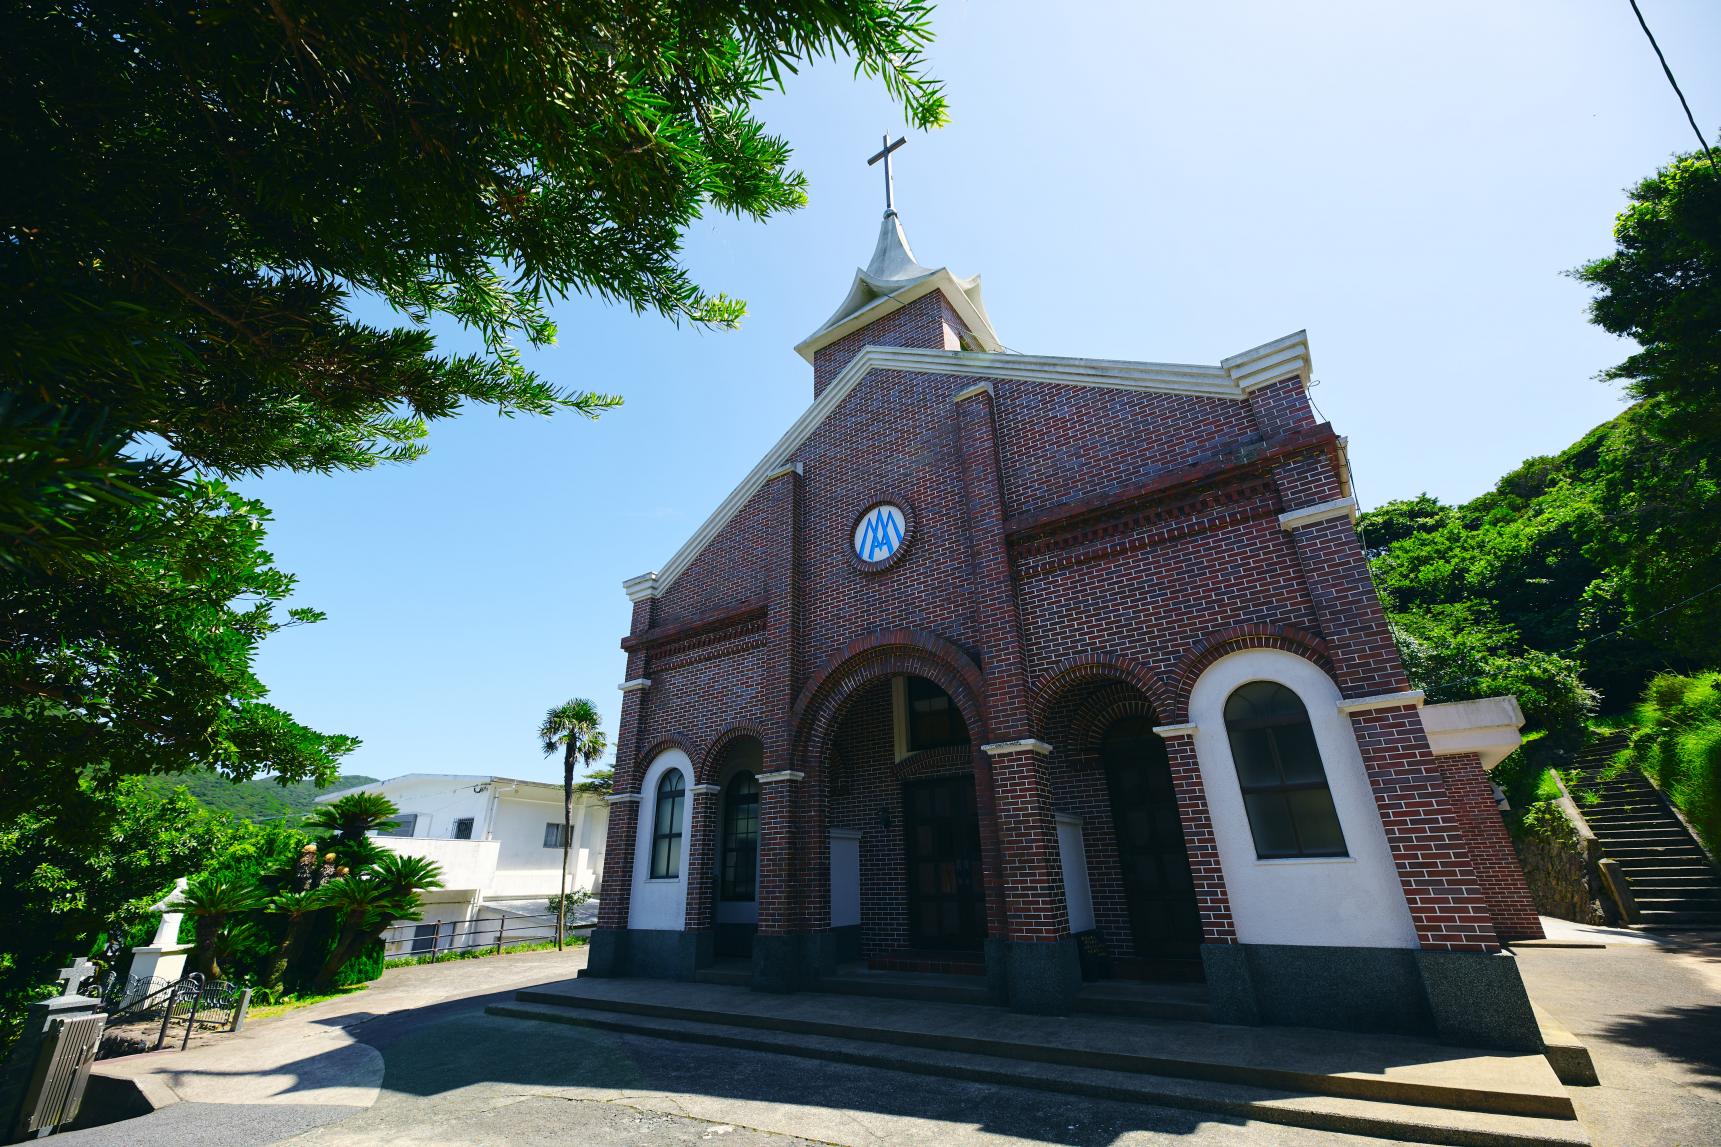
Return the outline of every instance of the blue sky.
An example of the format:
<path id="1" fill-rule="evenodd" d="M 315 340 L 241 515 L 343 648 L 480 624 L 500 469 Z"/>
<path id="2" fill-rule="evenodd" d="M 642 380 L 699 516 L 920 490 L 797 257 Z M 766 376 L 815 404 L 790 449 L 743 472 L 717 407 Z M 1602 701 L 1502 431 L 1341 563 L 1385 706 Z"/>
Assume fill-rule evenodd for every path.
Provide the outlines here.
<path id="1" fill-rule="evenodd" d="M 1606 251 L 1623 188 L 1695 141 L 1625 0 L 1445 2 L 945 3 L 937 10 L 933 70 L 948 83 L 953 123 L 897 152 L 897 204 L 920 262 L 984 276 L 988 309 L 1002 341 L 1023 352 L 1207 364 L 1298 329 L 1309 330 L 1319 408 L 1349 440 L 1364 505 L 1427 491 L 1449 501 L 1474 497 L 1527 456 L 1555 452 L 1621 408 L 1617 391 L 1592 379 L 1629 348 L 1585 322 L 1586 291 L 1561 272 Z M 331 620 L 271 638 L 259 663 L 274 700 L 314 727 L 363 737 L 346 770 L 384 777 L 416 771 L 559 777 L 532 737 L 544 709 L 572 695 L 593 698 L 614 734 L 629 608 L 618 583 L 664 563 L 811 399 L 810 369 L 790 349 L 833 310 L 871 248 L 883 202 L 879 172 L 863 161 L 903 119 L 881 90 L 837 63 L 805 72 L 761 109 L 811 179 L 811 205 L 766 226 L 713 217 L 690 234 L 686 259 L 704 285 L 747 299 L 751 313 L 739 333 L 697 332 L 579 298 L 556 307 L 560 341 L 531 360 L 561 384 L 622 393 L 627 405 L 594 424 L 577 418 L 503 420 L 482 409 L 432 429 L 430 456 L 411 466 L 329 477 L 277 474 L 242 484 L 275 510 L 271 550 L 301 581 L 294 603 L 326 609 Z M 1705 0 L 1640 0 L 1702 124 L 1721 124 L 1721 5 Z"/>

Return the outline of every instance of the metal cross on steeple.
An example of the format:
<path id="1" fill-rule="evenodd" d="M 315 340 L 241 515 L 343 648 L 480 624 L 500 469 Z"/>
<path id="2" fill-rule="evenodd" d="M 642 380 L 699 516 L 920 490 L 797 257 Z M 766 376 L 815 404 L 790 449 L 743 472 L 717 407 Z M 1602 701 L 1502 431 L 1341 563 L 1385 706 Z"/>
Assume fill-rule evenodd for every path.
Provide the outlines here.
<path id="1" fill-rule="evenodd" d="M 884 169 L 887 211 L 894 211 L 891 153 L 905 145 L 907 138 L 901 137 L 893 143 L 889 141 L 888 132 L 881 137 L 883 148 L 867 160 L 869 166 L 877 164 L 881 159 L 884 163 Z"/>

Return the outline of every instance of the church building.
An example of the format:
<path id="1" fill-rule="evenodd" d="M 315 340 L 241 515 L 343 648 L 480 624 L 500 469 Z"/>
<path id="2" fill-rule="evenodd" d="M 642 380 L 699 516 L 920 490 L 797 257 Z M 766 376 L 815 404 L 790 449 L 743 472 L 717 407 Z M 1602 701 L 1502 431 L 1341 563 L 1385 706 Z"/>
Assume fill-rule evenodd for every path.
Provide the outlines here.
<path id="1" fill-rule="evenodd" d="M 1205 366 L 1006 353 L 987 316 L 979 280 L 917 263 L 895 210 L 886 210 L 875 249 L 834 314 L 795 349 L 812 367 L 811 405 L 667 564 L 624 583 L 633 608 L 600 911 L 587 974 L 691 979 L 720 962 L 765 991 L 814 990 L 847 967 L 975 976 L 996 1003 L 1037 1014 L 1069 1012 L 1085 982 L 1104 979 L 1200 984 L 1216 1021 L 1423 1033 L 1474 1046 L 1540 1047 L 1509 941 L 1542 934 L 1485 772 L 1518 745 L 1521 716 L 1511 697 L 1429 706 L 1407 681 L 1356 534 L 1344 439 L 1310 407 L 1310 346 L 1301 331 Z"/>

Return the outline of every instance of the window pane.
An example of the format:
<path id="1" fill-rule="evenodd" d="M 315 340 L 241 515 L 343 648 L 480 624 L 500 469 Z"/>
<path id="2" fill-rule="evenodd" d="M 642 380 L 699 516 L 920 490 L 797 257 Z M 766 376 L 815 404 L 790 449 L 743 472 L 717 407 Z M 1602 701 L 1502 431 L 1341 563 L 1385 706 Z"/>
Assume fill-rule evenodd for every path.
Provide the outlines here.
<path id="1" fill-rule="evenodd" d="M 670 837 L 656 837 L 653 842 L 652 856 L 650 874 L 652 878 L 661 878 L 669 875 L 668 868 L 668 846 Z"/>
<path id="2" fill-rule="evenodd" d="M 547 848 L 560 848 L 560 831 L 561 825 L 557 823 L 547 823 L 545 827 L 543 846 Z"/>
<path id="3" fill-rule="evenodd" d="M 681 847 L 681 836 L 677 835 L 666 838 L 666 867 L 662 875 L 666 877 L 678 877 Z"/>
<path id="4" fill-rule="evenodd" d="M 1304 855 L 1345 855 L 1347 850 L 1329 789 L 1323 788 L 1293 791 L 1287 795 Z"/>
<path id="5" fill-rule="evenodd" d="M 1253 728 L 1233 730 L 1230 735 L 1230 741 L 1240 781 L 1245 788 L 1280 784 L 1280 775 L 1272 750 L 1272 729 Z"/>
<path id="6" fill-rule="evenodd" d="M 1325 780 L 1322 764 L 1311 726 L 1306 719 L 1292 724 L 1280 725 L 1268 731 L 1276 742 L 1280 763 L 1286 784 Z"/>
<path id="7" fill-rule="evenodd" d="M 1298 843 L 1289 808 L 1283 794 L 1275 792 L 1246 795 L 1245 800 L 1246 809 L 1258 855 L 1263 858 L 1297 855 Z"/>

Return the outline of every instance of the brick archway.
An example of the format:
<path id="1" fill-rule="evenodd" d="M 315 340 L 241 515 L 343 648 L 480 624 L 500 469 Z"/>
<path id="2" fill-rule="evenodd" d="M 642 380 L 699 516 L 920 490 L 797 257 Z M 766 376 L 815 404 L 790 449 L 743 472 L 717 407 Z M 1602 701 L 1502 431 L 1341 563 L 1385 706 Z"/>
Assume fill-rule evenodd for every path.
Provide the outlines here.
<path id="1" fill-rule="evenodd" d="M 1295 654 L 1312 662 L 1330 677 L 1334 674 L 1327 644 L 1321 637 L 1300 627 L 1287 624 L 1255 623 L 1230 627 L 1207 635 L 1189 647 L 1178 660 L 1170 676 L 1170 707 L 1164 710 L 1166 723 L 1182 723 L 1188 721 L 1188 702 L 1195 684 L 1205 670 L 1216 661 L 1230 653 L 1251 649 L 1276 649 Z"/>
<path id="2" fill-rule="evenodd" d="M 987 736 L 984 680 L 978 667 L 968 655 L 951 642 L 922 630 L 904 628 L 880 631 L 856 639 L 826 659 L 811 675 L 790 711 L 795 747 L 794 759 L 810 772 L 824 767 L 833 738 L 850 701 L 861 690 L 879 680 L 898 674 L 924 677 L 935 682 L 950 695 L 960 711 L 976 748 Z"/>
<path id="3" fill-rule="evenodd" d="M 1155 714 L 1163 716 L 1175 710 L 1176 697 L 1146 665 L 1128 656 L 1101 652 L 1093 652 L 1067 658 L 1041 677 L 1034 687 L 1030 710 L 1034 728 L 1050 738 L 1052 734 L 1048 724 L 1053 706 L 1073 689 L 1087 684 L 1111 681 L 1126 683 L 1138 690 Z M 1055 748 L 1063 748 L 1054 737 L 1051 741 Z"/>
<path id="4" fill-rule="evenodd" d="M 653 741 L 638 755 L 634 768 L 634 777 L 630 779 L 631 791 L 638 791 L 638 781 L 649 769 L 655 758 L 670 749 L 680 749 L 688 758 L 690 767 L 700 759 L 700 754 L 691 740 L 678 734 L 671 733 L 659 737 Z"/>
<path id="5" fill-rule="evenodd" d="M 980 748 L 988 739 L 984 679 L 976 662 L 956 644 L 923 630 L 901 628 L 875 632 L 856 639 L 831 655 L 812 673 L 791 710 L 794 767 L 805 772 L 815 792 L 829 785 L 836 735 L 853 701 L 867 688 L 896 675 L 917 676 L 933 681 L 950 696 L 966 725 L 970 740 L 966 763 L 973 769 L 988 935 L 1005 936 L 1007 918 L 991 761 Z M 828 913 L 828 883 L 805 890 L 809 917 L 816 919 Z M 808 855 L 819 855 L 819 841 L 807 840 Z M 806 826 L 810 831 L 823 832 L 809 820 Z"/>
<path id="6" fill-rule="evenodd" d="M 735 742 L 744 738 L 751 738 L 758 741 L 762 749 L 767 739 L 762 728 L 751 722 L 738 722 L 723 729 L 711 742 L 703 757 L 698 759 L 695 771 L 697 784 L 715 783 L 719 770 L 727 751 Z"/>

